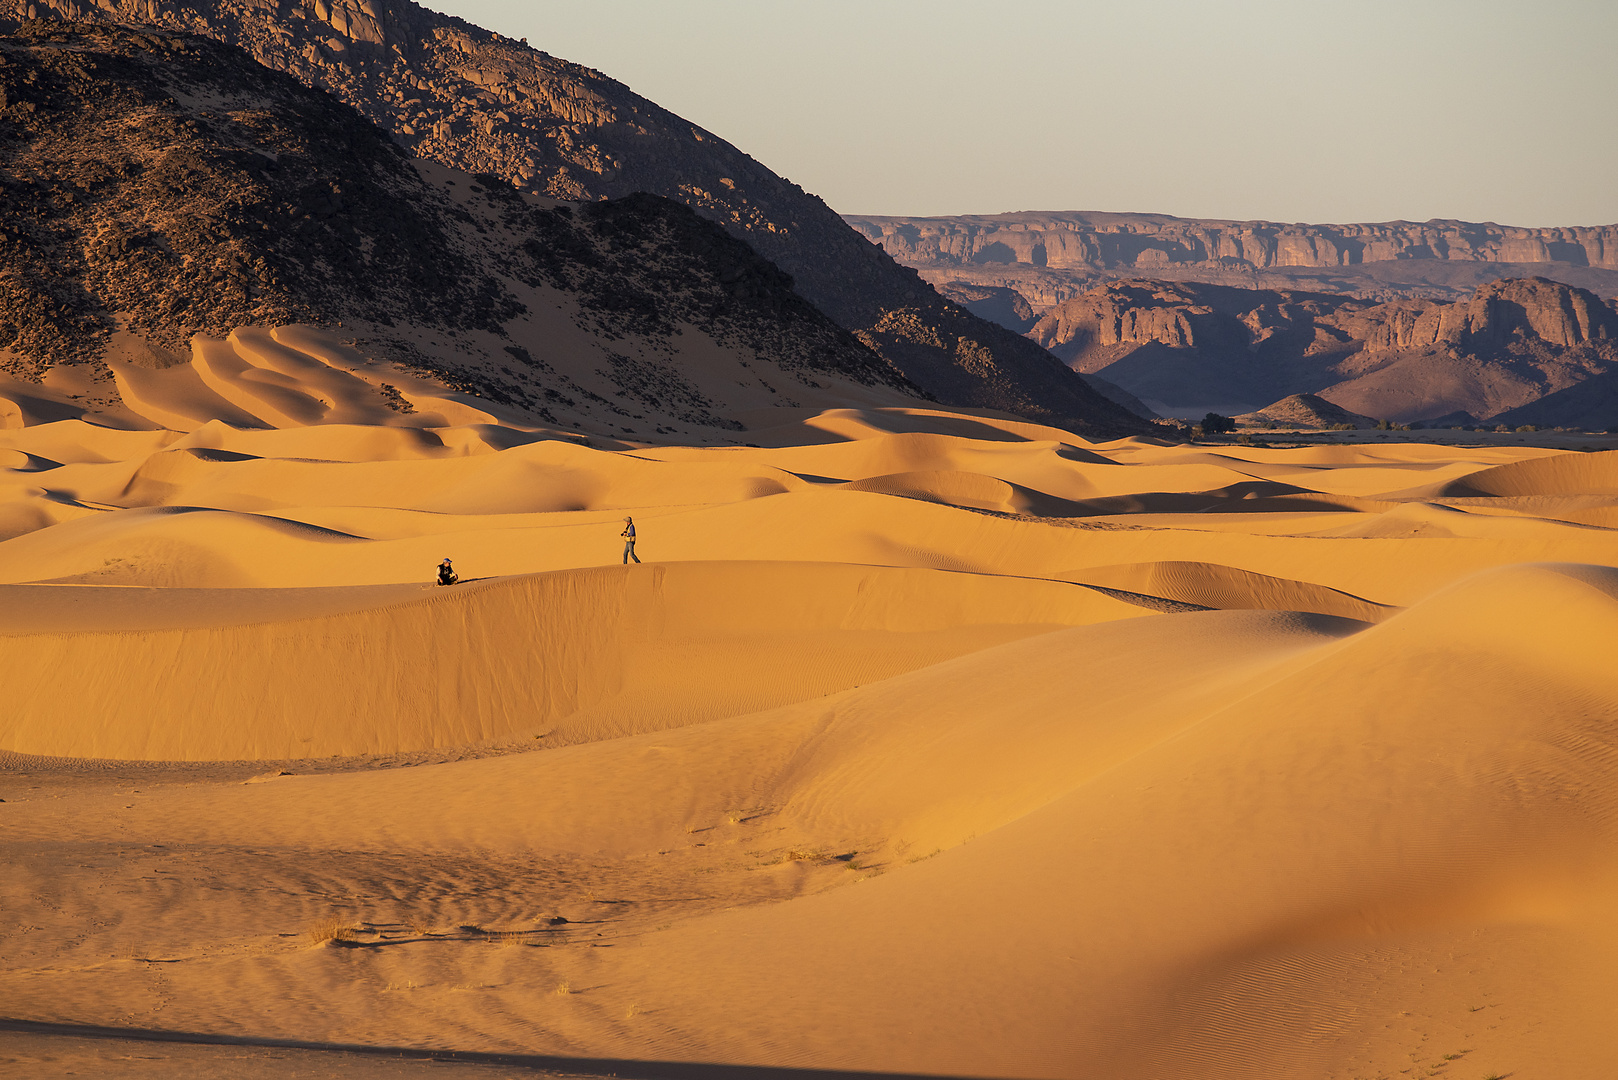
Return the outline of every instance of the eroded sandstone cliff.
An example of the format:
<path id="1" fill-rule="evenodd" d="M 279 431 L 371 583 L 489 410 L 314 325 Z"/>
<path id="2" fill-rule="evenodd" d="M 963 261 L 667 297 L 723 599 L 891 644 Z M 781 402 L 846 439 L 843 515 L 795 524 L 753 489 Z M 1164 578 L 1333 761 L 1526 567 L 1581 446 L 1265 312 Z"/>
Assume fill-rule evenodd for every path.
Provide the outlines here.
<path id="1" fill-rule="evenodd" d="M 1137 277 L 1241 286 L 1346 293 L 1378 300 L 1414 295 L 1457 300 L 1485 282 L 1503 277 L 1545 276 L 1610 296 L 1618 293 L 1618 225 L 1566 228 L 1530 228 L 1450 221 L 1323 225 L 1184 219 L 1166 215 L 1065 212 L 1028 212 L 1011 214 L 930 218 L 849 217 L 850 224 L 949 294 L 970 297 L 963 289 L 1013 289 L 1039 312 L 1077 295 L 1101 280 Z"/>
<path id="2" fill-rule="evenodd" d="M 1560 394 L 1561 411 L 1541 409 L 1534 423 L 1618 424 L 1618 416 L 1573 407 L 1578 387 L 1618 369 L 1618 311 L 1593 293 L 1544 278 L 1499 280 L 1479 287 L 1465 300 L 1403 299 L 1382 303 L 1346 296 L 1134 279 L 1108 282 L 1047 310 L 1028 334 L 1082 372 L 1101 375 L 1163 411 L 1184 416 L 1204 407 L 1233 411 L 1254 410 L 1291 394 L 1315 393 L 1359 414 L 1402 421 L 1429 420 L 1462 413 L 1488 420 Z"/>

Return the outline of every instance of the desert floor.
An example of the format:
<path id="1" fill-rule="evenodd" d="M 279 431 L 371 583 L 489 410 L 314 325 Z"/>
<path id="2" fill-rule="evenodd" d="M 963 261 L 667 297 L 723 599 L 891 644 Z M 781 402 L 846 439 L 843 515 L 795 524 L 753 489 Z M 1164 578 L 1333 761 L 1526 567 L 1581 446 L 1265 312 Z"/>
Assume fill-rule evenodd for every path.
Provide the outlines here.
<path id="1" fill-rule="evenodd" d="M 67 419 L 0 430 L 0 621 L 6 658 L 0 729 L 0 1071 L 9 1076 L 593 1075 L 788 1079 L 856 1072 L 1021 1078 L 1610 1077 L 1618 973 L 1618 454 L 1514 445 L 1377 443 L 1290 448 L 1104 442 L 1006 419 L 891 406 L 787 410 L 749 446 L 609 445 L 466 414 L 251 427 L 187 421 L 183 401 L 164 412 L 147 388 L 145 429 Z M 294 373 L 224 387 L 322 398 Z M 643 565 L 620 564 L 624 515 L 634 514 Z M 427 583 L 447 555 L 465 580 L 447 589 Z M 368 1048 L 485 1055 L 461 1060 L 361 1052 Z"/>

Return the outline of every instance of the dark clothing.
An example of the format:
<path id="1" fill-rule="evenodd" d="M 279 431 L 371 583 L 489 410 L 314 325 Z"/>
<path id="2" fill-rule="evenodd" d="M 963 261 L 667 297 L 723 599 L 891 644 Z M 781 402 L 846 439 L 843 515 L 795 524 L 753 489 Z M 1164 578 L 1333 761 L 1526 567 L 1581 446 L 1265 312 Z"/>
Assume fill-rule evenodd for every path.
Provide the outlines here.
<path id="1" fill-rule="evenodd" d="M 635 539 L 631 536 L 626 542 L 624 552 L 623 563 L 626 564 L 632 559 L 637 563 L 641 562 L 635 552 Z"/>
<path id="2" fill-rule="evenodd" d="M 458 582 L 458 577 L 450 566 L 446 565 L 440 565 L 438 569 L 438 584 L 442 586 L 452 585 Z"/>

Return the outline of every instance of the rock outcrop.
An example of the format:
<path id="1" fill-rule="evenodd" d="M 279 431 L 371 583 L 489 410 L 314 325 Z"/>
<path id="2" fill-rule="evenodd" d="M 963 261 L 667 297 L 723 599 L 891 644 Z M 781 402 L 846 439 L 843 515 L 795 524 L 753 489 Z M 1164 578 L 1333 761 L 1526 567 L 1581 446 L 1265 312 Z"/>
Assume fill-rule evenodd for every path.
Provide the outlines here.
<path id="1" fill-rule="evenodd" d="M 937 285 L 939 293 L 980 317 L 1021 333 L 1026 333 L 1038 319 L 1034 310 L 1025 297 L 1015 289 L 956 281 L 951 281 Z"/>
<path id="2" fill-rule="evenodd" d="M 801 294 L 899 368 L 913 382 L 947 404 L 996 408 L 1097 433 L 1140 429 L 1140 422 L 1100 396 L 1019 335 L 953 304 L 847 225 L 822 202 L 721 139 L 639 96 L 605 75 L 404 0 L 0 0 L 0 23 L 30 18 L 111 21 L 196 33 L 242 47 L 261 63 L 333 95 L 359 110 L 413 154 L 471 173 L 495 175 L 525 191 L 575 203 L 648 192 L 683 202 L 791 274 Z"/>
<path id="3" fill-rule="evenodd" d="M 1555 396 L 1566 421 L 1542 410 L 1538 423 L 1618 424 L 1618 418 L 1568 411 L 1580 385 L 1618 366 L 1618 311 L 1589 291 L 1541 278 L 1492 281 L 1461 301 L 1403 299 L 1381 304 L 1346 296 L 1145 280 L 1110 281 L 1048 310 L 1028 334 L 1081 372 L 1101 375 L 1167 415 L 1192 416 L 1205 407 L 1222 412 L 1248 411 L 1289 394 L 1316 394 L 1361 415 L 1407 422 L 1464 412 L 1485 420 Z"/>
<path id="4" fill-rule="evenodd" d="M 1325 225 L 1185 219 L 1164 215 L 1067 212 L 1028 212 L 1011 214 L 936 218 L 848 217 L 850 223 L 900 261 L 944 289 L 1012 289 L 1038 312 L 1050 308 L 1107 279 L 1143 277 L 1248 287 L 1346 293 L 1374 300 L 1416 296 L 1457 300 L 1491 279 L 1537 275 L 1611 295 L 1618 290 L 1618 225 L 1565 228 L 1530 228 L 1452 221 Z"/>
<path id="5" fill-rule="evenodd" d="M 76 369 L 83 399 L 114 394 L 104 359 L 112 342 L 134 338 L 147 366 L 164 366 L 197 334 L 222 337 L 242 325 L 313 323 L 343 327 L 365 350 L 483 399 L 526 411 L 534 420 L 599 431 L 650 435 L 669 424 L 735 430 L 734 412 L 815 395 L 827 381 L 900 395 L 916 392 L 887 362 L 800 297 L 787 276 L 739 241 L 678 203 L 646 194 L 576 205 L 519 192 L 492 175 L 473 176 L 412 159 L 378 128 L 338 100 L 260 65 L 238 49 L 199 36 L 39 20 L 0 40 L 0 360 L 9 378 L 37 385 L 59 369 Z"/>
<path id="6" fill-rule="evenodd" d="M 1248 427 L 1317 430 L 1337 428 L 1346 425 L 1355 429 L 1368 429 L 1377 427 L 1378 419 L 1348 411 L 1321 397 L 1311 394 L 1292 395 L 1255 412 L 1241 415 L 1234 418 L 1240 426 Z"/>

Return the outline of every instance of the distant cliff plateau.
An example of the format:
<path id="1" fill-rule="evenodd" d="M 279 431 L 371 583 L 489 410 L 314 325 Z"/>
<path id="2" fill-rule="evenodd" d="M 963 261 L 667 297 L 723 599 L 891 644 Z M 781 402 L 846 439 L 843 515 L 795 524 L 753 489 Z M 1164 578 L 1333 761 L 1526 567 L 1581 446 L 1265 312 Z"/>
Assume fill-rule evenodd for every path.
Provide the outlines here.
<path id="1" fill-rule="evenodd" d="M 1343 294 L 1381 301 L 1409 298 L 1463 300 L 1481 285 L 1503 278 L 1543 277 L 1611 297 L 1618 295 L 1618 226 L 1532 228 L 1450 221 L 1323 225 L 1176 218 L 1168 215 L 1070 212 L 1025 212 L 999 215 L 944 217 L 848 216 L 850 224 L 952 298 L 1012 328 L 1025 331 L 1041 313 L 1107 280 L 1136 277 L 1249 288 Z"/>
<path id="2" fill-rule="evenodd" d="M 1358 415 L 1402 422 L 1479 422 L 1604 429 L 1618 425 L 1618 310 L 1600 295 L 1559 282 L 1537 277 L 1488 282 L 1461 300 L 1403 299 L 1379 303 L 1351 296 L 1143 279 L 1108 281 L 1049 309 L 1029 328 L 1028 335 L 1086 375 L 1101 377 L 1165 415 L 1197 417 L 1206 409 L 1228 415 L 1250 412 L 1295 394 L 1314 394 Z"/>
<path id="3" fill-rule="evenodd" d="M 405 0 L 0 0 L 0 30 L 30 19 L 111 22 L 199 34 L 243 49 L 259 62 L 352 105 L 413 155 L 470 173 L 494 175 L 523 191 L 577 204 L 647 192 L 685 203 L 791 275 L 796 291 L 894 366 L 902 376 L 943 403 L 1003 410 L 1098 436 L 1144 430 L 1143 422 L 1104 398 L 1030 341 L 953 303 L 843 222 L 826 204 L 731 145 L 599 73 Z"/>

